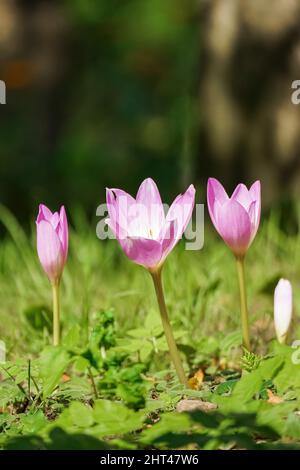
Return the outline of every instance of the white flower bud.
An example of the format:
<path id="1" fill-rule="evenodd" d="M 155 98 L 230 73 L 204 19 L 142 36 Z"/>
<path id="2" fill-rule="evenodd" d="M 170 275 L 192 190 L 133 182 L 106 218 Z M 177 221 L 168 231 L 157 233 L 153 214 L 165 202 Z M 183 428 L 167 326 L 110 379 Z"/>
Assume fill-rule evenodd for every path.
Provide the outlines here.
<path id="1" fill-rule="evenodd" d="M 293 305 L 292 292 L 292 286 L 289 281 L 284 279 L 280 279 L 275 289 L 274 296 L 274 320 L 276 333 L 279 343 L 285 343 L 287 335 L 290 325 L 292 317 L 292 309 Z"/>

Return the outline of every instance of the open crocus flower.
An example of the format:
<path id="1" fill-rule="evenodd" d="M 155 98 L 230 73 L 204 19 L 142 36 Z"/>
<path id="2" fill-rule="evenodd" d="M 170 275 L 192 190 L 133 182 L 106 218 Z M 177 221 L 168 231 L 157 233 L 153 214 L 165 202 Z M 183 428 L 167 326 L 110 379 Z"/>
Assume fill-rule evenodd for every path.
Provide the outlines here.
<path id="1" fill-rule="evenodd" d="M 193 185 L 190 185 L 186 192 L 177 196 L 166 215 L 165 214 L 159 191 L 154 181 L 150 177 L 142 182 L 135 199 L 124 191 L 119 189 L 107 189 L 107 205 L 109 217 L 106 221 L 119 242 L 124 252 L 128 258 L 150 270 L 158 269 L 163 263 L 169 253 L 181 238 L 187 226 L 192 214 L 195 198 L 195 189 Z"/>
<path id="2" fill-rule="evenodd" d="M 274 320 L 276 333 L 279 343 L 285 343 L 292 317 L 292 306 L 293 302 L 292 297 L 292 286 L 289 281 L 284 279 L 280 279 L 275 289 L 274 296 Z"/>
<path id="3" fill-rule="evenodd" d="M 45 205 L 41 204 L 40 203 L 38 216 L 36 221 L 37 231 L 37 250 L 40 262 L 51 283 L 55 283 L 58 282 L 62 274 L 67 257 L 68 251 L 68 224 L 65 209 L 62 205 L 59 213 L 57 212 L 52 213 Z"/>
<path id="4" fill-rule="evenodd" d="M 230 198 L 219 181 L 214 178 L 208 178 L 207 195 L 208 208 L 211 219 L 216 229 L 225 242 L 237 257 L 243 257 L 251 244 L 257 232 L 260 220 L 261 204 L 261 195 L 260 182 L 256 181 L 249 190 L 244 184 L 239 184 L 234 191 Z"/>
<path id="5" fill-rule="evenodd" d="M 187 381 L 170 323 L 164 296 L 161 274 L 163 263 L 167 256 L 182 236 L 187 226 L 192 214 L 195 198 L 195 189 L 193 185 L 189 186 L 185 193 L 178 195 L 165 216 L 164 209 L 158 189 L 154 181 L 148 177 L 141 185 L 135 199 L 121 189 L 107 189 L 107 205 L 109 217 L 106 221 L 119 242 L 126 256 L 134 262 L 143 266 L 150 272 L 154 285 L 164 330 L 171 358 L 180 382 L 185 386 L 189 386 Z"/>

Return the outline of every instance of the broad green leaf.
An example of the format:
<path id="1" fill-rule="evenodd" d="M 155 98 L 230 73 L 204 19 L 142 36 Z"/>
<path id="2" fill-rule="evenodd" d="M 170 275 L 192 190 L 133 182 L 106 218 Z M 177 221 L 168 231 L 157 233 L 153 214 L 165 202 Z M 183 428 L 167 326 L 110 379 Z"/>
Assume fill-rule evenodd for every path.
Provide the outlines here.
<path id="1" fill-rule="evenodd" d="M 283 393 L 292 387 L 300 387 L 300 364 L 293 364 L 291 357 L 286 357 L 283 366 L 276 376 L 273 381 L 279 393 Z M 292 350 L 291 353 L 292 355 Z"/>
<path id="2" fill-rule="evenodd" d="M 89 407 L 80 402 L 75 401 L 70 404 L 69 410 L 68 410 L 72 421 L 74 425 L 85 428 L 88 427 L 92 426 L 92 425 L 94 421 L 93 416 L 93 410 Z"/>
<path id="3" fill-rule="evenodd" d="M 216 387 L 215 393 L 222 395 L 227 394 L 227 395 L 231 394 L 234 388 L 237 384 L 240 381 L 237 379 L 231 379 L 233 380 L 228 380 L 220 384 Z"/>
<path id="4" fill-rule="evenodd" d="M 42 411 L 39 411 L 33 414 L 23 415 L 21 421 L 22 428 L 22 432 L 25 434 L 33 434 L 37 433 L 42 429 L 48 424 L 48 422 Z"/>
<path id="5" fill-rule="evenodd" d="M 78 346 L 80 339 L 80 326 L 77 324 L 71 328 L 64 338 L 64 342 L 63 343 L 64 347 L 69 350 L 72 350 Z"/>
<path id="6" fill-rule="evenodd" d="M 136 412 L 126 407 L 120 403 L 107 400 L 98 400 L 95 402 L 93 415 L 96 426 L 91 430 L 95 436 L 118 435 L 134 431 L 141 428 L 145 415 L 141 412 Z"/>
<path id="7" fill-rule="evenodd" d="M 262 377 L 259 369 L 258 369 L 248 374 L 244 374 L 234 388 L 232 395 L 236 402 L 240 402 L 242 403 L 246 402 L 252 398 L 259 390 L 263 382 L 263 378 Z"/>
<path id="8" fill-rule="evenodd" d="M 155 445 L 156 440 L 161 439 L 165 435 L 172 433 L 176 434 L 177 432 L 181 433 L 190 429 L 192 421 L 190 416 L 186 413 L 180 413 L 174 412 L 172 413 L 168 413 L 163 415 L 158 423 L 154 424 L 151 428 L 144 430 L 141 435 L 141 442 L 147 445 Z"/>
<path id="9" fill-rule="evenodd" d="M 300 417 L 296 415 L 294 414 L 296 413 L 290 413 L 285 423 L 283 434 L 285 436 L 292 437 L 292 438 L 300 440 Z"/>
<path id="10" fill-rule="evenodd" d="M 272 379 L 278 372 L 283 363 L 283 359 L 279 357 L 275 357 L 261 362 L 258 368 L 250 373 L 245 373 L 236 385 L 234 389 L 232 394 L 232 398 L 237 402 L 244 403 L 250 400 L 254 395 L 260 391 L 262 385 L 264 380 Z"/>
<path id="11" fill-rule="evenodd" d="M 60 380 L 62 375 L 66 369 L 70 362 L 70 356 L 64 348 L 60 347 L 56 346 L 56 347 L 49 346 L 43 350 L 39 361 L 40 369 L 40 376 L 42 380 L 43 386 L 43 397 L 44 399 L 50 395 L 56 387 Z"/>

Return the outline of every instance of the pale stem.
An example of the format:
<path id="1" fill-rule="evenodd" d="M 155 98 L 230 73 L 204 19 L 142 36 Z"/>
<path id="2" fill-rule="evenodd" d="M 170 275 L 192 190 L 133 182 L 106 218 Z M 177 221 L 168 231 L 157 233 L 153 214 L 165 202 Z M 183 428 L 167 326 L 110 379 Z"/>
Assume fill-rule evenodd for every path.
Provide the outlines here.
<path id="1" fill-rule="evenodd" d="M 53 309 L 53 344 L 54 346 L 58 346 L 60 342 L 60 309 L 59 288 L 59 281 L 57 281 L 52 283 L 52 287 Z"/>
<path id="2" fill-rule="evenodd" d="M 238 277 L 240 294 L 240 299 L 241 317 L 242 327 L 243 343 L 245 348 L 249 351 L 251 350 L 250 346 L 249 329 L 248 310 L 247 306 L 246 287 L 245 279 L 244 260 L 244 256 L 242 257 L 236 257 Z"/>
<path id="3" fill-rule="evenodd" d="M 186 377 L 184 371 L 174 337 L 172 331 L 165 302 L 164 294 L 162 285 L 161 274 L 161 269 L 156 271 L 151 271 L 152 278 L 154 283 L 157 299 L 161 316 L 163 326 L 166 338 L 168 345 L 171 358 L 178 376 L 179 380 L 183 385 L 188 386 L 188 382 Z"/>

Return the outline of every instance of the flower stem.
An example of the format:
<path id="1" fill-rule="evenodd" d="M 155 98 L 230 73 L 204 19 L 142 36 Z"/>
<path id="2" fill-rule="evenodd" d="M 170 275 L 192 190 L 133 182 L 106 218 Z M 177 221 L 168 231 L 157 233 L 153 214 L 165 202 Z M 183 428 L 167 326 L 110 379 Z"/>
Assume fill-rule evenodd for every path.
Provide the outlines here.
<path id="1" fill-rule="evenodd" d="M 188 382 L 186 377 L 184 371 L 174 337 L 172 331 L 165 302 L 164 294 L 162 285 L 161 274 L 161 269 L 150 272 L 153 280 L 155 289 L 160 312 L 163 326 L 166 338 L 168 345 L 171 358 L 178 376 L 179 380 L 183 385 L 188 386 Z"/>
<path id="2" fill-rule="evenodd" d="M 245 348 L 249 351 L 251 350 L 250 345 L 249 331 L 248 310 L 247 306 L 246 287 L 245 279 L 244 260 L 244 256 L 242 257 L 236 257 L 238 277 L 239 282 L 240 296 L 241 319 L 242 323 L 242 327 L 243 343 Z"/>
<path id="3" fill-rule="evenodd" d="M 53 309 L 53 344 L 54 346 L 58 346 L 60 342 L 60 311 L 59 290 L 59 281 L 57 281 L 52 283 L 52 287 Z"/>
<path id="4" fill-rule="evenodd" d="M 89 366 L 88 371 L 90 378 L 92 386 L 93 392 L 95 396 L 95 399 L 98 399 L 98 394 L 96 386 L 93 375 L 91 368 Z"/>

